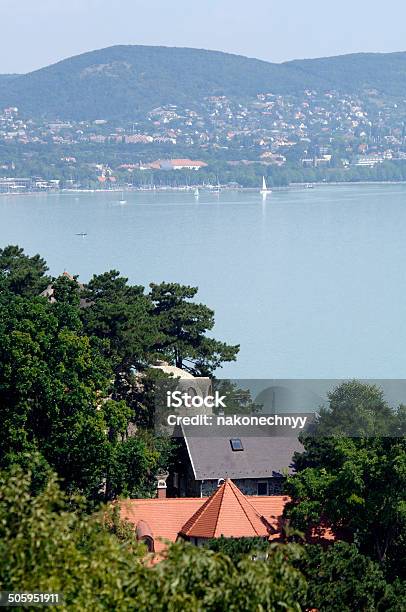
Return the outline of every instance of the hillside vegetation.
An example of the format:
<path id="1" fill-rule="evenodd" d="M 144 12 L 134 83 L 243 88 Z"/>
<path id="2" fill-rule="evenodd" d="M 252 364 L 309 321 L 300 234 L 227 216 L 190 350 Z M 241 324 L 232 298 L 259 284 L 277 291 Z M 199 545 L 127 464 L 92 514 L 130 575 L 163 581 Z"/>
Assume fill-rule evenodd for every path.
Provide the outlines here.
<path id="1" fill-rule="evenodd" d="M 277 64 L 220 52 L 194 49 L 144 46 L 116 46 L 79 55 L 25 75 L 0 76 L 0 107 L 17 106 L 22 112 L 31 116 L 67 119 L 134 119 L 141 113 L 164 104 L 187 104 L 192 107 L 206 96 L 221 95 L 243 99 L 261 92 L 272 92 L 278 94 L 294 94 L 307 89 L 335 89 L 352 92 L 374 89 L 384 95 L 406 97 L 406 53 L 378 54 L 358 54 L 329 58 L 295 61 Z"/>

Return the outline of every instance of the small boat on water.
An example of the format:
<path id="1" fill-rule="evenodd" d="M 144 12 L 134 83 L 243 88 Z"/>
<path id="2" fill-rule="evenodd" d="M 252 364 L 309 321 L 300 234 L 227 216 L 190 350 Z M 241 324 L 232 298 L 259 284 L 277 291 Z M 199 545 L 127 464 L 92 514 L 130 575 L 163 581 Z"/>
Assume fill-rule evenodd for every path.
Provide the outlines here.
<path id="1" fill-rule="evenodd" d="M 261 194 L 264 195 L 268 195 L 266 194 L 272 193 L 272 189 L 269 189 L 267 186 L 266 181 L 264 176 L 263 175 L 262 184 L 262 188 L 260 191 Z"/>
<path id="2" fill-rule="evenodd" d="M 82 237 L 86 237 L 87 235 L 87 233 L 85 232 L 79 232 L 81 233 L 77 233 L 76 235 Z"/>
<path id="3" fill-rule="evenodd" d="M 127 201 L 124 197 L 124 193 L 122 190 L 121 194 L 121 198 L 118 203 L 123 205 L 127 203 Z"/>
<path id="4" fill-rule="evenodd" d="M 305 184 L 305 189 L 312 189 L 314 188 L 314 184 L 310 183 L 306 183 L 308 184 Z"/>
<path id="5" fill-rule="evenodd" d="M 200 192 L 199 194 L 199 190 L 197 187 L 194 192 L 194 196 L 197 200 L 199 198 Z"/>

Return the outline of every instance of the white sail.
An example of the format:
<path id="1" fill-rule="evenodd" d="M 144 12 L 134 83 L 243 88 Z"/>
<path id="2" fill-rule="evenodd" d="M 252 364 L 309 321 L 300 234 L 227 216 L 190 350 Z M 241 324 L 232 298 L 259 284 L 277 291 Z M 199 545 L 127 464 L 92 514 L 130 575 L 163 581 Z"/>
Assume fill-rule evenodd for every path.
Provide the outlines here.
<path id="1" fill-rule="evenodd" d="M 261 194 L 265 196 L 267 194 L 272 192 L 272 190 L 267 187 L 265 178 L 263 175 L 262 188 L 260 191 Z"/>

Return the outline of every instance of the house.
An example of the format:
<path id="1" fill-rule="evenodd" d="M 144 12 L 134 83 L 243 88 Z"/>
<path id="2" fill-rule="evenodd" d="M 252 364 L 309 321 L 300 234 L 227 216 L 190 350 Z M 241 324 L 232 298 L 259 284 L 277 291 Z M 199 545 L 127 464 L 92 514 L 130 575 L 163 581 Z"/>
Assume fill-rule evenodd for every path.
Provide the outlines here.
<path id="1" fill-rule="evenodd" d="M 179 447 L 177 460 L 172 467 L 168 479 L 168 497 L 209 497 L 226 478 L 232 479 L 244 494 L 251 495 L 269 496 L 282 494 L 285 477 L 294 472 L 293 457 L 295 452 L 302 452 L 303 448 L 296 435 L 288 436 L 277 431 L 274 427 L 254 426 L 220 426 L 212 423 L 209 428 L 204 425 L 181 425 L 169 426 L 163 417 L 161 426 L 159 420 L 161 410 L 156 412 L 156 426 L 162 435 L 178 438 Z M 176 388 L 192 397 L 204 398 L 213 393 L 212 382 L 209 377 L 197 377 L 165 362 L 158 362 L 154 367 L 176 379 Z M 195 408 L 193 414 L 213 415 L 213 410 L 204 405 L 198 409 Z M 176 410 L 177 415 L 189 415 L 190 408 L 181 407 Z M 163 382 L 164 397 L 167 383 Z M 162 415 L 167 416 L 165 406 Z M 278 401 L 282 402 L 280 393 Z"/>
<path id="2" fill-rule="evenodd" d="M 45 298 L 51 303 L 55 303 L 56 301 L 54 294 L 55 293 L 53 284 L 52 283 L 47 286 L 47 288 L 38 295 Z M 65 270 L 61 276 L 67 278 L 71 281 L 75 281 L 77 283 L 78 289 L 79 294 L 84 291 L 85 287 L 83 284 L 78 281 L 77 277 L 73 276 Z M 79 303 L 80 308 L 85 308 L 89 307 L 92 303 L 87 298 L 81 297 Z"/>
<path id="3" fill-rule="evenodd" d="M 142 170 L 150 169 L 163 170 L 199 170 L 199 169 L 207 166 L 207 163 L 199 160 L 181 159 L 171 159 L 167 160 L 157 160 L 148 164 L 144 164 L 139 168 Z"/>
<path id="4" fill-rule="evenodd" d="M 165 551 L 168 543 L 184 540 L 198 546 L 204 545 L 210 539 L 223 537 L 230 538 L 260 538 L 272 542 L 277 542 L 283 540 L 285 521 L 283 514 L 285 506 L 291 499 L 286 496 L 254 496 L 244 495 L 230 479 L 226 479 L 208 498 L 167 498 L 160 496 L 154 499 L 129 499 L 119 501 L 120 518 L 134 527 L 137 540 L 146 544 L 149 552 L 161 554 Z M 316 527 L 309 526 L 307 537 L 309 542 L 328 545 L 337 538 L 327 524 L 324 523 Z"/>
<path id="5" fill-rule="evenodd" d="M 223 480 L 230 477 L 245 495 L 256 496 L 272 496 L 282 494 L 285 477 L 294 472 L 293 454 L 304 450 L 297 437 L 278 437 L 269 429 L 252 427 L 248 432 L 246 427 L 231 427 L 227 428 L 212 426 L 209 432 L 203 428 L 182 426 L 182 433 L 180 459 L 169 480 L 168 487 L 170 496 L 199 496 L 206 497 L 212 494 Z"/>
<path id="6" fill-rule="evenodd" d="M 208 165 L 204 162 L 199 160 L 181 159 L 172 159 L 168 161 L 168 169 L 179 170 L 183 169 L 192 170 L 198 170 Z M 166 169 L 166 165 L 162 164 L 162 169 Z"/>
<path id="7" fill-rule="evenodd" d="M 177 498 L 131 499 L 120 501 L 120 517 L 134 526 L 137 539 L 145 543 L 149 551 L 160 553 L 168 546 L 165 541 L 174 542 L 178 540 L 185 540 L 197 545 L 202 545 L 205 541 L 223 536 L 236 538 L 247 537 L 260 537 L 267 540 L 281 540 L 283 524 L 282 516 L 285 505 L 290 499 L 286 496 L 245 496 L 231 480 L 227 479 L 207 498 Z"/>

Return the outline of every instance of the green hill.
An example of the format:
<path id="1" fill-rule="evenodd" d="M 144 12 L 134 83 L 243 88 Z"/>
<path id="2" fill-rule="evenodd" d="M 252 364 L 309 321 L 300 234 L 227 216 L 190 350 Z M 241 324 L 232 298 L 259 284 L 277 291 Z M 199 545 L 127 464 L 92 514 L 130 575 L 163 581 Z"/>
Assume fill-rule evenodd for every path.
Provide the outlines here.
<path id="1" fill-rule="evenodd" d="M 0 74 L 0 83 L 10 82 L 12 80 L 22 75 L 14 74 Z"/>
<path id="2" fill-rule="evenodd" d="M 385 96 L 406 97 L 406 52 L 384 54 L 374 53 L 363 53 L 325 58 L 305 60 L 296 60 L 283 65 L 302 70 L 308 80 L 313 76 L 317 79 L 323 81 L 327 87 L 331 86 L 342 91 L 361 93 L 366 90 L 374 89 Z"/>
<path id="3" fill-rule="evenodd" d="M 277 64 L 225 53 L 195 49 L 142 46 L 116 46 L 83 54 L 25 75 L 5 75 L 0 78 L 0 108 L 10 105 L 18 106 L 22 112 L 35 116 L 66 119 L 134 119 L 141 112 L 165 104 L 186 104 L 192 107 L 207 95 L 225 95 L 242 99 L 263 92 L 286 94 L 299 92 L 306 88 L 319 89 L 335 88 L 347 92 L 358 92 L 365 89 L 376 89 L 384 95 L 406 97 L 406 53 L 378 54 L 359 54 L 329 58 L 295 61 Z"/>

